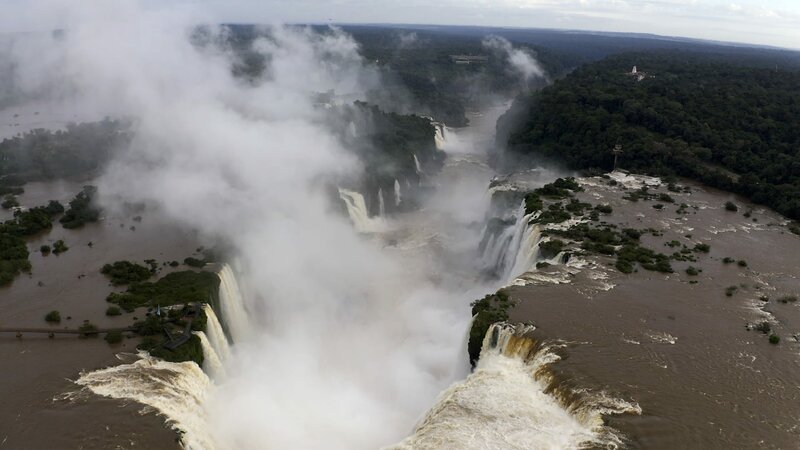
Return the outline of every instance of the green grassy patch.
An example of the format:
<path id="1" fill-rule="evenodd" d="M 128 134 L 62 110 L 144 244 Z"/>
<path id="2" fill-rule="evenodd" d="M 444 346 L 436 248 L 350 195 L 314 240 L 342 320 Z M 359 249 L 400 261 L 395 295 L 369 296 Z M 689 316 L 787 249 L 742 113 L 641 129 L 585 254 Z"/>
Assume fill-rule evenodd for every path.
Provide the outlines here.
<path id="1" fill-rule="evenodd" d="M 159 305 L 163 307 L 171 305 L 195 302 L 207 302 L 217 293 L 220 281 L 218 276 L 214 273 L 210 272 L 181 271 L 171 273 L 154 282 L 133 283 L 125 292 L 108 294 L 107 301 L 117 304 L 123 309 L 129 312 L 138 307 L 149 306 L 155 307 Z"/>

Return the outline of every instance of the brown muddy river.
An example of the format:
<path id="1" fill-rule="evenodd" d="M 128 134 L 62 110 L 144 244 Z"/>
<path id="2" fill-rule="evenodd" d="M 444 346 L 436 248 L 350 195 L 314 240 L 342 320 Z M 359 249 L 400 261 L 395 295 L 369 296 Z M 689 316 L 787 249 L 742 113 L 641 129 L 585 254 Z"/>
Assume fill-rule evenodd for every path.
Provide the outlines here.
<path id="1" fill-rule="evenodd" d="M 677 203 L 688 203 L 690 214 L 676 214 L 677 204 L 668 204 L 660 211 L 652 207 L 658 201 L 623 201 L 619 187 L 604 186 L 606 181 L 596 177 L 578 198 L 594 203 L 611 203 L 615 212 L 603 218 L 622 227 L 651 228 L 664 232 L 662 236 L 644 236 L 644 244 L 667 255 L 674 251 L 665 244 L 675 240 L 692 248 L 696 243 L 709 243 L 710 253 L 699 253 L 697 262 L 673 262 L 674 274 L 644 271 L 625 276 L 614 269 L 612 259 L 592 257 L 594 263 L 583 269 L 547 268 L 542 272 L 565 275 L 560 283 L 510 287 L 509 294 L 520 302 L 511 315 L 511 321 L 536 323 L 536 340 L 556 340 L 568 343 L 559 352 L 563 359 L 550 366 L 561 389 L 602 391 L 640 405 L 643 414 L 610 417 L 607 423 L 628 437 L 632 448 L 664 449 L 687 448 L 798 448 L 800 443 L 800 346 L 796 337 L 800 331 L 800 306 L 795 302 L 780 303 L 778 297 L 799 295 L 800 238 L 786 231 L 782 217 L 727 194 L 691 185 L 693 193 L 670 193 Z M 772 346 L 765 334 L 745 328 L 747 324 L 768 321 L 781 343 Z M 746 260 L 748 267 L 722 263 L 724 257 Z M 723 204 L 730 199 L 741 206 L 738 212 L 725 211 Z M 689 276 L 684 270 L 690 265 L 702 270 L 698 276 Z M 724 290 L 735 285 L 737 290 L 729 297 Z M 654 192 L 667 192 L 663 186 Z M 750 219 L 743 215 L 752 209 Z"/>
<path id="2" fill-rule="evenodd" d="M 178 448 L 175 432 L 165 425 L 163 419 L 152 413 L 143 415 L 143 406 L 137 403 L 106 399 L 87 393 L 65 396 L 80 389 L 73 382 L 80 372 L 94 370 L 120 363 L 115 354 L 122 352 L 135 352 L 136 340 L 129 340 L 111 346 L 101 338 L 82 339 L 63 334 L 49 340 L 46 335 L 26 334 L 17 339 L 13 333 L 1 333 L 0 338 L 0 396 L 3 404 L 0 408 L 0 449 L 39 449 Z M 18 276 L 10 287 L 0 288 L 0 327 L 76 328 L 86 319 L 101 327 L 129 326 L 133 316 L 143 316 L 144 311 L 107 318 L 105 296 L 114 289 L 99 271 L 104 264 L 120 260 L 140 261 L 154 259 L 161 263 L 185 258 L 196 251 L 197 239 L 194 234 L 158 220 L 156 215 L 144 212 L 140 223 L 130 217 L 110 215 L 100 222 L 75 230 L 65 230 L 56 222 L 51 231 L 28 240 L 32 273 Z M 80 190 L 82 183 L 57 182 L 53 183 L 29 183 L 19 198 L 24 207 L 43 205 L 50 199 L 58 199 L 64 204 Z M 60 255 L 42 256 L 38 251 L 39 246 L 62 238 L 70 248 Z M 60 310 L 62 321 L 58 326 L 44 322 L 44 315 L 51 310 Z"/>

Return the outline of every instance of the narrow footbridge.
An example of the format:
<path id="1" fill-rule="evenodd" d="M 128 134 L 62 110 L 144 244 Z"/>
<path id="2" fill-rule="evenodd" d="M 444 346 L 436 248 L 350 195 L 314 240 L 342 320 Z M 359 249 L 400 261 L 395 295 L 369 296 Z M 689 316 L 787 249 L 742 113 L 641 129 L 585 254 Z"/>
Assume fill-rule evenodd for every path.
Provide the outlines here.
<path id="1" fill-rule="evenodd" d="M 46 334 L 51 338 L 55 337 L 56 334 L 67 334 L 87 336 L 88 335 L 103 334 L 116 331 L 123 332 L 136 330 L 132 327 L 114 328 L 103 328 L 91 330 L 86 330 L 62 328 L 41 328 L 19 327 L 14 328 L 10 327 L 0 327 L 0 334 L 9 333 L 15 333 L 18 338 L 23 336 L 25 334 Z"/>

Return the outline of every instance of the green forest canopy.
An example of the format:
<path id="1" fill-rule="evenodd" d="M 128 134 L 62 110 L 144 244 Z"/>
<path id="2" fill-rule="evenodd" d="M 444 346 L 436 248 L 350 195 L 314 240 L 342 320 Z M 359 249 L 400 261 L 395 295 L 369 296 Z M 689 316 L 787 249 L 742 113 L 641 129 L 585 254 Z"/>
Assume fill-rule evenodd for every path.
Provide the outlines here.
<path id="1" fill-rule="evenodd" d="M 68 124 L 64 130 L 55 130 L 35 129 L 11 138 L 0 141 L 0 179 L 3 185 L 23 184 L 27 181 L 59 179 L 86 179 L 98 173 L 112 157 L 114 150 L 129 140 L 128 123 L 106 119 L 98 122 Z"/>
<path id="2" fill-rule="evenodd" d="M 681 53 L 666 52 L 653 54 L 623 54 L 584 66 L 527 99 L 527 109 L 522 120 L 511 128 L 507 147 L 511 155 L 550 158 L 564 162 L 572 169 L 611 170 L 614 159 L 611 149 L 618 143 L 625 149 L 618 162 L 622 169 L 657 175 L 680 175 L 701 181 L 709 185 L 738 193 L 796 219 L 800 219 L 800 134 L 796 128 L 800 121 L 800 71 L 748 66 L 742 61 Z M 634 65 L 648 76 L 640 81 L 629 74 Z"/>

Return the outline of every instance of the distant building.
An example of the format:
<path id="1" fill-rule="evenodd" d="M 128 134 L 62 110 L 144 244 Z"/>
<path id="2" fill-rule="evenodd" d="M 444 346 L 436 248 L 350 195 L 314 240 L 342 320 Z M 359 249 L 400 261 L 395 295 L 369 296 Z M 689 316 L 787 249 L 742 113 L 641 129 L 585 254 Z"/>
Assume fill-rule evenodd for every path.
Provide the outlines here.
<path id="1" fill-rule="evenodd" d="M 633 66 L 632 70 L 630 72 L 626 73 L 626 75 L 632 77 L 638 82 L 639 82 L 647 78 L 652 78 L 652 76 L 638 70 L 637 66 Z"/>
<path id="2" fill-rule="evenodd" d="M 450 55 L 451 61 L 457 64 L 482 64 L 488 62 L 488 56 L 478 55 Z"/>

